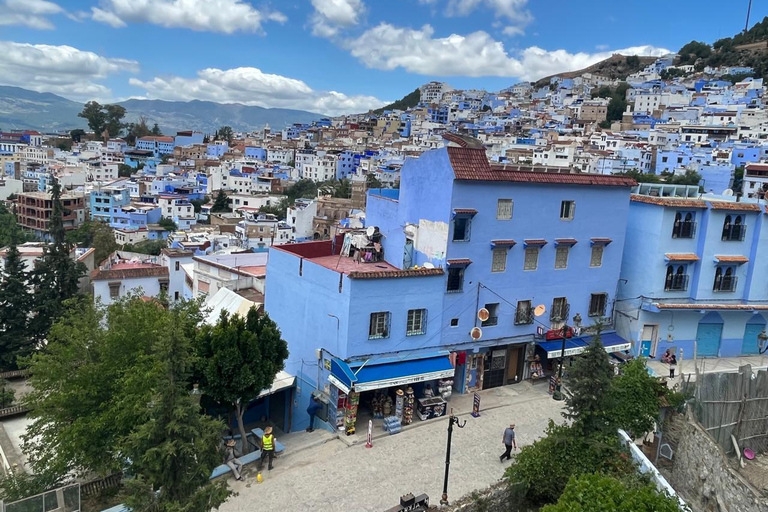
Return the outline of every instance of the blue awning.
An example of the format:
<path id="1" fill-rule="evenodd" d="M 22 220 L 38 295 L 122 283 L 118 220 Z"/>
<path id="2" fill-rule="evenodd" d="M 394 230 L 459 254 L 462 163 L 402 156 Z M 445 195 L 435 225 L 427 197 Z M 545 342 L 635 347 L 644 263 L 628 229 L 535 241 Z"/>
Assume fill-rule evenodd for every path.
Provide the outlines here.
<path id="1" fill-rule="evenodd" d="M 340 359 L 333 357 L 331 360 L 331 373 L 328 378 L 329 381 L 346 393 L 349 393 L 353 384 L 356 380 L 356 376 L 347 363 Z"/>
<path id="2" fill-rule="evenodd" d="M 355 391 L 360 392 L 413 383 L 453 377 L 454 369 L 447 356 L 439 356 L 430 358 L 410 360 L 391 363 L 373 365 L 369 364 L 351 371 L 357 371 L 354 387 Z"/>
<path id="3" fill-rule="evenodd" d="M 614 333 L 601 333 L 601 340 L 606 352 L 610 353 L 628 350 L 631 348 L 631 343 L 623 339 L 618 334 Z M 590 335 L 568 339 L 566 344 L 565 357 L 581 354 L 584 351 L 594 337 Z M 548 359 L 557 358 L 561 357 L 562 347 L 562 339 L 549 341 L 538 342 L 538 345 L 546 351 Z"/>

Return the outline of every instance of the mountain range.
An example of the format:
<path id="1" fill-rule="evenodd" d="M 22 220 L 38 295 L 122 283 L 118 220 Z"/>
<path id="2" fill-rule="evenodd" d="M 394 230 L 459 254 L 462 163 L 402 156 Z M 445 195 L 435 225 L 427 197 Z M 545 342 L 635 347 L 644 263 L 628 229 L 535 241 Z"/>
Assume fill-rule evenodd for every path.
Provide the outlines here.
<path id="1" fill-rule="evenodd" d="M 117 103 L 126 108 L 125 122 L 134 122 L 140 117 L 146 117 L 149 126 L 157 122 L 163 132 L 171 134 L 178 130 L 195 130 L 210 134 L 226 124 L 236 131 L 251 131 L 260 129 L 266 124 L 277 130 L 294 123 L 309 123 L 325 116 L 307 111 L 276 108 L 267 108 L 231 103 L 224 104 L 197 100 L 187 102 L 154 100 L 131 99 Z M 0 128 L 7 130 L 39 130 L 45 132 L 54 132 L 79 128 L 87 129 L 87 123 L 76 115 L 84 108 L 82 104 L 51 93 L 40 93 L 16 87 L 0 86 Z"/>

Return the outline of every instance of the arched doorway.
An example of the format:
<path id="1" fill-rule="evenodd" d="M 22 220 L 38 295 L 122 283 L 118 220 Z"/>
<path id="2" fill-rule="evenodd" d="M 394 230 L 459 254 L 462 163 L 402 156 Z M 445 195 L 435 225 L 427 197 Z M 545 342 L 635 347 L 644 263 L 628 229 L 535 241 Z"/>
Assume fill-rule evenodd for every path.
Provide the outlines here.
<path id="1" fill-rule="evenodd" d="M 719 354 L 723 328 L 723 322 L 722 318 L 718 313 L 710 312 L 702 318 L 698 325 L 696 337 L 697 345 L 697 352 L 699 357 L 718 357 Z"/>
<path id="2" fill-rule="evenodd" d="M 762 315 L 758 314 L 754 314 L 748 321 L 745 327 L 742 343 L 741 354 L 745 355 L 758 354 L 758 342 L 757 337 L 766 327 L 766 321 Z"/>

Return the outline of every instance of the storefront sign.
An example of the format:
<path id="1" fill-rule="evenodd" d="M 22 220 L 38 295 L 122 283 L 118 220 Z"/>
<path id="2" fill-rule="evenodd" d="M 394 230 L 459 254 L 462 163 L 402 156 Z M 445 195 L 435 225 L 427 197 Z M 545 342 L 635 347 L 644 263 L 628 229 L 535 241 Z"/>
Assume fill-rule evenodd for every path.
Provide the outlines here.
<path id="1" fill-rule="evenodd" d="M 473 404 L 472 416 L 475 417 L 479 417 L 480 415 L 480 407 L 481 397 L 476 393 L 474 393 Z"/>
<path id="2" fill-rule="evenodd" d="M 614 345 L 604 347 L 607 353 L 618 352 L 626 351 L 631 349 L 631 343 L 626 343 L 622 344 Z"/>
<path id="3" fill-rule="evenodd" d="M 354 388 L 356 392 L 361 392 L 390 387 L 401 386 L 401 385 L 447 378 L 452 378 L 454 375 L 454 369 L 452 369 L 442 371 L 416 375 L 406 376 L 398 378 L 377 381 L 358 383 L 354 383 Z"/>
<path id="4" fill-rule="evenodd" d="M 565 356 L 567 357 L 577 355 L 583 353 L 587 346 L 580 346 L 578 347 L 567 348 L 565 351 Z M 547 352 L 547 359 L 553 359 L 560 358 L 563 350 L 557 350 L 555 351 L 551 351 Z"/>

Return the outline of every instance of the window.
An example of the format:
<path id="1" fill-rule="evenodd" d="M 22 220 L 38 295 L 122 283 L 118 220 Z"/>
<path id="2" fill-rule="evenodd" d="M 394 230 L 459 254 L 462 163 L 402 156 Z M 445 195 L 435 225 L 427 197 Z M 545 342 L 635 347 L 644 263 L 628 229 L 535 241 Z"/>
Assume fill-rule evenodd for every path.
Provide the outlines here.
<path id="1" fill-rule="evenodd" d="M 732 292 L 736 290 L 737 280 L 734 267 L 729 267 L 719 266 L 716 268 L 713 291 L 724 292 Z"/>
<path id="2" fill-rule="evenodd" d="M 463 289 L 463 285 L 464 267 L 449 267 L 448 271 L 447 290 L 449 292 L 461 292 Z"/>
<path id="3" fill-rule="evenodd" d="M 112 282 L 108 284 L 109 288 L 109 295 L 111 299 L 115 299 L 119 298 L 120 282 Z"/>
<path id="4" fill-rule="evenodd" d="M 745 232 L 745 226 L 743 223 L 743 218 L 740 214 L 733 217 L 730 215 L 726 215 L 724 221 L 722 236 L 722 241 L 740 241 L 744 240 Z"/>
<path id="5" fill-rule="evenodd" d="M 179 271 L 180 269 L 180 263 L 181 262 L 177 261 L 175 263 L 175 271 Z"/>
<path id="6" fill-rule="evenodd" d="M 390 312 L 375 312 L 370 315 L 369 335 L 369 339 L 376 339 L 387 338 L 389 335 L 389 324 Z"/>
<path id="7" fill-rule="evenodd" d="M 425 334 L 426 330 L 426 309 L 414 309 L 408 311 L 406 333 L 407 336 L 420 335 Z"/>
<path id="8" fill-rule="evenodd" d="M 175 292 L 174 293 L 174 300 L 177 301 L 178 301 L 180 297 L 180 293 L 177 291 Z"/>
<path id="9" fill-rule="evenodd" d="M 503 272 L 506 270 L 507 248 L 498 248 L 492 250 L 492 272 Z"/>
<path id="10" fill-rule="evenodd" d="M 559 322 L 563 321 L 567 318 L 568 312 L 568 305 L 566 297 L 559 297 L 553 299 L 552 307 L 550 314 L 550 320 L 554 322 Z"/>
<path id="11" fill-rule="evenodd" d="M 513 203 L 512 199 L 498 199 L 497 204 L 497 220 L 511 220 L 512 216 L 513 208 Z"/>
<path id="12" fill-rule="evenodd" d="M 528 247 L 525 249 L 524 266 L 524 270 L 536 270 L 537 268 L 539 252 L 539 247 Z"/>
<path id="13" fill-rule="evenodd" d="M 601 317 L 605 315 L 607 299 L 608 295 L 605 293 L 600 293 L 596 294 L 591 294 L 588 316 L 592 317 Z"/>
<path id="14" fill-rule="evenodd" d="M 454 218 L 454 224 L 453 241 L 470 241 L 470 217 L 464 216 L 458 216 Z"/>
<path id="15" fill-rule="evenodd" d="M 662 162 L 665 163 L 668 161 L 668 157 L 664 156 L 663 158 L 662 156 Z"/>
<path id="16" fill-rule="evenodd" d="M 605 246 L 601 244 L 593 245 L 591 251 L 590 263 L 590 267 L 602 267 L 602 261 L 604 249 Z"/>
<path id="17" fill-rule="evenodd" d="M 693 212 L 677 212 L 674 219 L 672 238 L 693 238 L 695 234 L 695 225 Z"/>
<path id="18" fill-rule="evenodd" d="M 574 217 L 575 201 L 570 200 L 561 202 L 560 218 L 562 220 L 572 220 Z"/>
<path id="19" fill-rule="evenodd" d="M 488 303 L 490 304 L 485 304 L 484 308 L 489 311 L 489 318 L 481 323 L 482 327 L 495 326 L 498 322 L 498 315 L 499 303 Z"/>
<path id="20" fill-rule="evenodd" d="M 686 265 L 669 265 L 667 268 L 665 282 L 665 291 L 686 291 L 688 286 L 688 276 L 686 273 Z"/>
<path id="21" fill-rule="evenodd" d="M 568 257 L 570 246 L 561 245 L 556 247 L 555 260 L 555 269 L 563 269 L 567 268 Z"/>
<path id="22" fill-rule="evenodd" d="M 450 321 L 450 326 L 453 327 L 457 327 L 459 324 L 459 319 L 457 318 L 452 318 Z"/>
<path id="23" fill-rule="evenodd" d="M 518 301 L 517 306 L 515 317 L 515 325 L 525 325 L 533 323 L 532 304 L 530 300 L 525 300 L 523 301 Z"/>

